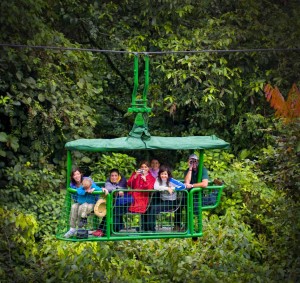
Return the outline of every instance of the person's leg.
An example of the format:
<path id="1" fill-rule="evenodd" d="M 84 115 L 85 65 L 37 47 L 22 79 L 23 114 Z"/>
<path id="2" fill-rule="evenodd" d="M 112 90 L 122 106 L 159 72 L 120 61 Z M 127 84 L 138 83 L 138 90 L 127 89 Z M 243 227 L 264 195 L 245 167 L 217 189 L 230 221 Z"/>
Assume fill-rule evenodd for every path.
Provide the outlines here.
<path id="1" fill-rule="evenodd" d="M 148 216 L 148 230 L 151 231 L 156 231 L 156 220 L 157 214 L 158 214 L 165 209 L 165 205 L 166 201 L 161 200 L 163 199 L 159 199 L 157 200 L 156 200 L 155 204 L 151 205 L 150 210 Z"/>
<path id="2" fill-rule="evenodd" d="M 65 238 L 69 238 L 76 234 L 76 224 L 78 216 L 79 203 L 75 203 L 71 205 L 70 222 L 70 228 L 68 232 L 64 235 Z"/>
<path id="3" fill-rule="evenodd" d="M 124 223 L 123 218 L 124 214 L 125 214 L 127 213 L 130 206 L 130 205 L 128 206 L 126 205 L 122 207 L 120 214 L 120 220 L 119 218 L 120 227 L 119 225 L 120 230 L 124 229 Z"/>
<path id="4" fill-rule="evenodd" d="M 128 213 L 128 206 L 124 205 L 126 206 L 118 206 L 113 209 L 114 229 L 115 232 L 119 232 L 120 230 L 124 228 L 123 217 L 123 216 L 127 211 Z"/>
<path id="5" fill-rule="evenodd" d="M 141 214 L 141 229 L 145 231 L 148 231 L 154 229 L 150 222 L 153 222 L 153 216 L 150 211 L 151 209 L 151 207 L 156 206 L 160 201 L 161 200 L 159 191 L 154 191 L 156 192 L 149 192 L 145 193 L 145 195 L 148 199 L 148 205 L 147 209 L 145 213 Z"/>
<path id="6" fill-rule="evenodd" d="M 78 211 L 80 205 L 78 204 L 80 203 L 74 203 L 71 208 L 70 219 L 70 228 L 76 228 Z"/>
<path id="7" fill-rule="evenodd" d="M 202 197 L 202 206 L 208 206 L 215 205 L 217 200 L 218 195 L 218 191 L 216 190 L 214 190 L 209 193 L 204 194 L 203 192 Z"/>
<path id="8" fill-rule="evenodd" d="M 162 212 L 168 213 L 169 212 L 171 213 L 175 208 L 177 204 L 177 201 L 175 200 L 163 200 L 165 201 L 161 201 L 160 206 L 157 207 L 155 212 L 156 214 L 157 215 L 161 213 Z M 171 218 L 169 221 L 170 225 L 171 223 Z M 163 219 L 164 218 L 160 218 L 161 222 Z M 162 227 L 163 225 L 163 223 L 159 223 L 161 224 Z M 174 230 L 176 230 L 175 228 Z"/>
<path id="9" fill-rule="evenodd" d="M 84 203 L 80 205 L 78 211 L 77 223 L 79 228 L 81 228 L 85 225 L 86 221 L 86 218 L 84 217 L 87 204 L 88 203 Z"/>
<path id="10" fill-rule="evenodd" d="M 149 217 L 148 212 L 143 213 L 145 214 L 141 214 L 141 227 L 142 231 L 147 231 L 149 230 L 148 223 L 148 219 Z"/>
<path id="11" fill-rule="evenodd" d="M 156 204 L 154 204 L 150 206 L 148 210 L 148 214 L 146 218 L 145 220 L 144 218 L 145 223 L 144 224 L 144 230 L 155 231 L 155 219 L 156 215 L 155 212 L 156 208 Z"/>
<path id="12" fill-rule="evenodd" d="M 92 212 L 94 208 L 94 204 L 87 203 L 83 203 L 85 204 L 80 205 L 79 210 L 79 223 L 78 225 L 80 228 L 86 225 L 87 223 L 87 219 L 88 215 Z"/>
<path id="13" fill-rule="evenodd" d="M 106 216 L 104 216 L 101 221 L 99 225 L 98 230 L 102 230 L 104 234 L 106 231 Z"/>
<path id="14" fill-rule="evenodd" d="M 176 200 L 164 200 L 166 201 L 162 201 L 160 206 L 157 211 L 157 213 L 164 212 L 171 212 L 175 208 L 177 203 Z"/>
<path id="15" fill-rule="evenodd" d="M 113 228 L 114 232 L 119 232 L 121 229 L 120 228 L 122 215 L 121 214 L 120 207 L 118 206 L 113 209 Z"/>
<path id="16" fill-rule="evenodd" d="M 93 211 L 94 205 L 95 204 L 85 203 L 81 205 L 79 209 L 80 209 L 80 217 L 83 218 L 87 218 L 88 215 Z"/>
<path id="17" fill-rule="evenodd" d="M 76 231 L 76 224 L 78 216 L 79 204 L 80 203 L 74 203 L 71 208 L 70 219 L 70 228 L 68 232 L 64 234 L 65 239 L 66 238 L 69 238 L 74 235 L 75 235 Z"/>

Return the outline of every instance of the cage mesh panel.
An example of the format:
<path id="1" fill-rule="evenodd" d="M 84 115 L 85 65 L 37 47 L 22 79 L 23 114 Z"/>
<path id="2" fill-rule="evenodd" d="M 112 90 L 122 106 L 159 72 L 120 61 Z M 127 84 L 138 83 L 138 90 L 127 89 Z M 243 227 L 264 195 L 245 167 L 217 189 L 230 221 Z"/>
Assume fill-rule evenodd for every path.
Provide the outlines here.
<path id="1" fill-rule="evenodd" d="M 188 236 L 192 233 L 202 233 L 202 210 L 207 209 L 212 209 L 217 203 L 223 188 L 214 186 L 206 188 L 202 192 L 201 197 L 199 197 L 200 192 L 189 194 L 186 190 L 176 191 L 176 200 L 163 200 L 162 197 L 166 192 L 151 190 L 141 191 L 143 190 L 124 190 L 125 193 L 132 192 L 144 192 L 148 200 L 145 213 L 136 213 L 130 212 L 131 203 L 121 204 L 117 202 L 117 196 L 119 192 L 116 190 L 106 199 L 107 203 L 106 210 L 110 209 L 110 213 L 107 213 L 106 220 L 104 223 L 104 232 L 110 231 L 109 235 L 105 234 L 104 238 L 122 237 L 137 236 L 149 236 L 153 235 L 171 237 L 173 235 Z M 72 205 L 76 202 L 76 194 L 67 191 L 63 208 L 61 212 L 61 216 L 57 224 L 57 229 L 56 236 L 62 240 L 64 235 L 70 228 L 70 214 Z M 76 227 L 76 229 L 85 229 L 89 231 L 89 235 L 87 240 L 100 240 L 100 238 L 93 236 L 92 232 L 98 229 L 103 218 L 100 218 L 92 212 L 87 218 L 87 222 L 82 228 Z M 193 202 L 193 214 L 187 212 L 192 210 L 188 208 L 188 198 Z M 75 235 L 71 240 L 78 241 Z M 96 199 L 104 195 L 95 195 Z M 135 193 L 135 201 L 139 201 Z M 202 206 L 198 206 L 201 201 Z"/>
<path id="2" fill-rule="evenodd" d="M 64 206 L 61 212 L 61 215 L 57 226 L 57 230 L 56 234 L 59 236 L 63 236 L 70 228 L 70 220 L 71 208 L 73 204 L 77 202 L 77 195 L 69 192 L 67 191 L 66 193 Z M 97 229 L 102 218 L 97 217 L 94 213 L 93 210 L 87 217 L 87 223 L 82 227 L 81 228 L 77 226 L 76 229 L 85 229 L 91 231 L 91 232 L 96 230 Z M 99 196 L 95 194 L 95 199 L 99 198 Z M 76 222 L 80 221 L 80 219 Z"/>

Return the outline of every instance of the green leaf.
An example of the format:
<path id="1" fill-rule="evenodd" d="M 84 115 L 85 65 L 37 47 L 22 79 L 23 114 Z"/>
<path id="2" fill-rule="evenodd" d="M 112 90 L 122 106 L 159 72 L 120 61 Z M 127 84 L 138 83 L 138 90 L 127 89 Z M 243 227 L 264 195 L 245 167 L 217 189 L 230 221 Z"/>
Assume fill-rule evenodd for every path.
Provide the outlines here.
<path id="1" fill-rule="evenodd" d="M 19 145 L 18 138 L 17 138 L 13 136 L 9 136 L 8 140 L 7 143 L 8 141 L 8 146 L 10 147 L 15 151 L 17 151 L 19 147 Z"/>
<path id="2" fill-rule="evenodd" d="M 296 147 L 296 152 L 300 152 L 300 143 L 299 141 Z"/>
<path id="3" fill-rule="evenodd" d="M 81 78 L 82 79 L 79 79 L 78 83 L 77 81 L 77 86 L 81 89 L 83 89 L 84 88 L 85 80 Z"/>
<path id="4" fill-rule="evenodd" d="M 0 142 L 7 142 L 7 139 L 8 135 L 4 132 L 0 132 Z"/>
<path id="5" fill-rule="evenodd" d="M 6 157 L 6 152 L 0 149 L 0 156 L 5 157 Z"/>
<path id="6" fill-rule="evenodd" d="M 91 163 L 91 159 L 90 158 L 85 156 L 86 157 L 84 157 L 80 160 L 85 163 Z"/>
<path id="7" fill-rule="evenodd" d="M 38 99 L 40 102 L 44 102 L 45 100 L 45 96 L 44 95 L 40 93 L 38 96 Z"/>
<path id="8" fill-rule="evenodd" d="M 22 72 L 18 71 L 16 74 L 16 76 L 20 82 L 22 80 L 23 76 Z"/>

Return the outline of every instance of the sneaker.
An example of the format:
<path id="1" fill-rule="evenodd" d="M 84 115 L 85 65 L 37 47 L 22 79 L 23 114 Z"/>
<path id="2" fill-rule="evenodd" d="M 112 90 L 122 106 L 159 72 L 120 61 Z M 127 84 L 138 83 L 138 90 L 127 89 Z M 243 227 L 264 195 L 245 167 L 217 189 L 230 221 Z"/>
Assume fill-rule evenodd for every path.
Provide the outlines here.
<path id="1" fill-rule="evenodd" d="M 69 238 L 75 235 L 76 231 L 75 229 L 73 230 L 70 229 L 64 236 L 65 238 Z"/>
<path id="2" fill-rule="evenodd" d="M 104 234 L 102 230 L 97 230 L 91 234 L 94 236 L 99 237 L 105 236 L 104 235 Z"/>
<path id="3" fill-rule="evenodd" d="M 79 221 L 78 227 L 81 228 L 87 224 L 87 218 L 81 218 L 80 223 Z"/>

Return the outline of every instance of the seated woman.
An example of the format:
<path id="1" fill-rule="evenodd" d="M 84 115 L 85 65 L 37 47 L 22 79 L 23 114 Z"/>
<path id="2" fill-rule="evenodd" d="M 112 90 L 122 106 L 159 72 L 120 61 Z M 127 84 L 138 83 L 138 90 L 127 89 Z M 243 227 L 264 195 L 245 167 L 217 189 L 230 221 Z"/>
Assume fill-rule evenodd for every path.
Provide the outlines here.
<path id="1" fill-rule="evenodd" d="M 150 206 L 148 213 L 148 222 L 145 230 L 151 231 L 155 231 L 156 221 L 156 215 L 163 211 L 171 211 L 176 207 L 177 203 L 177 195 L 175 191 L 185 189 L 185 185 L 179 181 L 172 178 L 171 172 L 169 168 L 165 166 L 161 166 L 156 180 L 154 186 L 154 190 L 161 191 L 160 198 Z"/>
<path id="2" fill-rule="evenodd" d="M 123 190 L 127 190 L 127 182 L 125 177 L 121 175 L 118 169 L 115 168 L 110 170 L 109 177 L 106 181 L 105 186 L 105 190 L 109 193 L 114 192 L 112 191 L 118 190 L 117 196 L 122 198 L 126 197 L 127 192 L 126 194 L 125 192 L 125 197 Z M 119 207 L 115 207 L 113 212 L 114 218 L 114 231 L 118 231 L 117 232 L 123 228 L 123 217 L 121 216 L 127 212 L 128 208 L 128 206 L 117 206 Z M 94 236 L 101 237 L 105 235 L 106 233 L 106 217 L 104 216 L 98 228 L 99 229 L 92 233 Z"/>
<path id="3" fill-rule="evenodd" d="M 71 177 L 70 186 L 72 189 L 77 189 L 81 187 L 83 179 L 88 178 L 90 177 L 84 177 L 82 171 L 78 168 L 74 168 L 71 173 Z M 77 202 L 77 194 L 73 194 L 71 195 L 74 202 Z M 92 181 L 92 188 L 97 188 L 97 185 Z"/>
<path id="4" fill-rule="evenodd" d="M 134 190 L 153 190 L 155 179 L 149 172 L 150 166 L 148 161 L 144 160 L 140 164 L 139 170 L 133 172 L 131 176 L 128 181 L 128 185 Z M 145 213 L 147 209 L 149 200 L 149 193 L 140 191 L 133 191 L 132 194 L 134 200 L 129 208 L 129 212 L 138 213 L 142 213 L 142 229 L 146 230 L 145 229 L 144 225 L 147 221 L 147 215 L 143 213 Z"/>
<path id="5" fill-rule="evenodd" d="M 84 178 L 82 182 L 82 186 L 77 189 L 77 202 L 73 204 L 71 208 L 70 219 L 70 229 L 64 236 L 65 238 L 69 238 L 74 235 L 75 235 L 76 231 L 76 226 L 80 227 L 84 226 L 87 222 L 87 217 L 93 210 L 96 202 L 95 195 L 92 194 L 93 191 L 102 191 L 102 189 L 96 185 L 93 185 L 92 179 L 88 178 Z"/>

